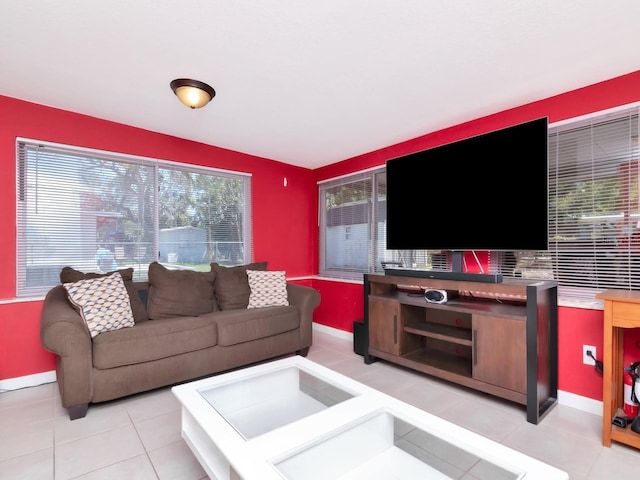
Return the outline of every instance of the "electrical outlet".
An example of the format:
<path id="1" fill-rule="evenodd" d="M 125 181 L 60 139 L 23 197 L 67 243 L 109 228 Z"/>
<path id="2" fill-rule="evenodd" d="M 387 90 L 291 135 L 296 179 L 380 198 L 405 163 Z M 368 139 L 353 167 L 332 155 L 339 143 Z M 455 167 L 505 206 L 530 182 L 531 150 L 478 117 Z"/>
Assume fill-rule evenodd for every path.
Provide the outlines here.
<path id="1" fill-rule="evenodd" d="M 597 358 L 596 351 L 596 347 L 594 346 L 587 345 L 583 345 L 583 363 L 587 365 L 595 365 L 595 358 Z M 590 351 L 591 352 L 594 358 L 591 358 L 591 357 L 586 353 Z"/>

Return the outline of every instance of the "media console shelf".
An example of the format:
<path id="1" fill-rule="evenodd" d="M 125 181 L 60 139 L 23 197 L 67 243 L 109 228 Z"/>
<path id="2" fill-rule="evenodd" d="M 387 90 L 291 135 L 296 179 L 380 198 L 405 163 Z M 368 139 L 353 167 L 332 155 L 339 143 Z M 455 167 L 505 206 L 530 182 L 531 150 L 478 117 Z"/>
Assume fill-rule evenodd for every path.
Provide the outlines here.
<path id="1" fill-rule="evenodd" d="M 500 283 L 493 283 L 371 274 L 364 274 L 365 344 L 364 362 L 368 364 L 381 359 L 527 406 L 527 422 L 537 424 L 557 402 L 557 286 L 556 282 L 507 279 Z M 423 293 L 425 289 L 437 289 L 458 293 L 457 297 L 443 304 L 427 303 Z"/>

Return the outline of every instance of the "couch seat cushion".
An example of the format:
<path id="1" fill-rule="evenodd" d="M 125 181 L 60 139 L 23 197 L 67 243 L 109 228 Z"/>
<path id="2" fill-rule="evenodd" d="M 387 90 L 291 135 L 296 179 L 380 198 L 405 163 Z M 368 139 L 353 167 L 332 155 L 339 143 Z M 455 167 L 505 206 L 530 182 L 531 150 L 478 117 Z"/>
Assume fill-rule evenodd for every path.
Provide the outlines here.
<path id="1" fill-rule="evenodd" d="M 216 312 L 215 319 L 218 330 L 218 344 L 222 346 L 229 346 L 278 334 L 293 330 L 300 326 L 300 315 L 296 306 L 277 306 L 257 309 L 238 309 Z"/>
<path id="2" fill-rule="evenodd" d="M 159 319 L 137 324 L 133 327 L 105 333 L 99 335 L 93 339 L 93 363 L 95 368 L 104 369 L 150 361 L 206 348 L 213 346 L 217 343 L 217 336 L 216 327 L 210 316 L 200 317 L 180 317 Z"/>

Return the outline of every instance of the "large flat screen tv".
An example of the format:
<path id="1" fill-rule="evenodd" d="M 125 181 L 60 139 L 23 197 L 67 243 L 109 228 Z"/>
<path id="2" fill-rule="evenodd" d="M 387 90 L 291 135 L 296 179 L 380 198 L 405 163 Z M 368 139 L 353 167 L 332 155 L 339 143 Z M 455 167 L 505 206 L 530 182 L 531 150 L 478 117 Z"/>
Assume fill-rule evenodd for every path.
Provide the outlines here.
<path id="1" fill-rule="evenodd" d="M 472 250 L 547 250 L 548 244 L 548 119 L 544 117 L 491 132 L 386 161 L 387 194 L 386 241 L 388 249 L 414 250 L 431 249 L 461 252 Z"/>

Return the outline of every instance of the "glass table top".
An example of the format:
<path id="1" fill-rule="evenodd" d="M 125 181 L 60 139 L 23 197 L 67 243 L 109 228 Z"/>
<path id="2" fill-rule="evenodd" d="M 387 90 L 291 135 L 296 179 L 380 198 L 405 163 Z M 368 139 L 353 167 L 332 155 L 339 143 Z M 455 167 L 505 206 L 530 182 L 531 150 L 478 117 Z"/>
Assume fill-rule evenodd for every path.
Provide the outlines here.
<path id="1" fill-rule="evenodd" d="M 355 396 L 338 387 L 330 384 L 311 374 L 294 366 L 251 378 L 247 378 L 225 384 L 197 390 L 203 397 L 243 438 L 250 439 L 324 410 Z"/>

